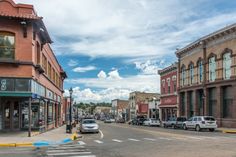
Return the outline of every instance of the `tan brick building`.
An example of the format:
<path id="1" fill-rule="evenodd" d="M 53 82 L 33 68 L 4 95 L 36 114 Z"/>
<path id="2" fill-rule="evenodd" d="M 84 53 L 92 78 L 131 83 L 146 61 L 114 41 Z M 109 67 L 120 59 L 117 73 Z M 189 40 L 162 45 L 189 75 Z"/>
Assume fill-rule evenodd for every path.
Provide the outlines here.
<path id="1" fill-rule="evenodd" d="M 16 4 L 11 0 L 1 0 L 0 3 L 0 130 L 17 130 L 28 129 L 30 125 L 32 129 L 43 131 L 57 127 L 62 123 L 61 105 L 63 89 L 63 81 L 66 76 L 66 74 L 61 67 L 56 58 L 50 46 L 52 42 L 50 37 L 44 24 L 41 17 L 37 15 L 32 5 L 22 4 Z"/>
<path id="2" fill-rule="evenodd" d="M 138 116 L 141 116 L 148 117 L 149 111 L 148 105 L 149 101 L 155 100 L 160 100 L 160 94 L 156 93 L 148 93 L 135 91 L 135 92 L 130 93 L 129 98 L 129 103 L 130 115 L 130 119 L 132 119 Z"/>
<path id="3" fill-rule="evenodd" d="M 121 119 L 127 120 L 129 115 L 129 101 L 127 100 L 114 99 L 113 101 L 112 99 L 112 114 L 116 117 L 114 118 L 118 120 Z"/>
<path id="4" fill-rule="evenodd" d="M 179 97 L 179 101 L 180 115 L 189 117 L 195 115 L 209 115 L 214 116 L 217 120 L 219 126 L 226 127 L 236 127 L 236 24 L 233 24 L 201 38 L 194 42 L 181 49 L 177 50 L 176 54 L 178 58 L 179 62 L 178 67 L 179 71 L 178 75 L 179 85 L 178 91 Z"/>

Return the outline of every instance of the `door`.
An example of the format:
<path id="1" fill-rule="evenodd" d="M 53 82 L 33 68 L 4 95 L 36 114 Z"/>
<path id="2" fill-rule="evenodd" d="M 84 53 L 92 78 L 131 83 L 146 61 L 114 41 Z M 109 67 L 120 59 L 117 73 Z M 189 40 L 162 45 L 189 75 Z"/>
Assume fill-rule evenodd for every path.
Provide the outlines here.
<path id="1" fill-rule="evenodd" d="M 6 130 L 18 130 L 20 128 L 19 123 L 19 105 L 18 101 L 9 101 L 9 100 L 4 103 L 3 111 L 4 125 L 3 129 Z"/>

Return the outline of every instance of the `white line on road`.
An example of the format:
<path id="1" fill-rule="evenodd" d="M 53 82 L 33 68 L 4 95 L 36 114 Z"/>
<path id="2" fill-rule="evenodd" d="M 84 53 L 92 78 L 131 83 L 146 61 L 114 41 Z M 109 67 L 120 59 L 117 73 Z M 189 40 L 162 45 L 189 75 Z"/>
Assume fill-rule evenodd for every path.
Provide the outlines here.
<path id="1" fill-rule="evenodd" d="M 103 139 L 104 137 L 104 135 L 102 131 L 100 129 L 99 131 L 101 135 L 100 139 Z"/>
<path id="2" fill-rule="evenodd" d="M 94 155 L 83 155 L 81 156 L 66 156 L 69 157 L 97 157 Z"/>
<path id="3" fill-rule="evenodd" d="M 133 141 L 140 141 L 140 140 L 129 138 L 128 139 L 128 140 Z"/>
<path id="4" fill-rule="evenodd" d="M 87 149 L 82 150 L 78 149 L 68 150 L 69 149 L 65 150 L 62 150 L 64 149 L 60 150 L 54 149 L 56 150 L 48 150 L 45 152 L 50 153 L 55 153 L 66 152 L 64 151 L 69 152 L 84 152 L 89 150 Z"/>
<path id="5" fill-rule="evenodd" d="M 159 139 L 168 140 L 172 140 L 172 139 L 164 137 L 159 137 Z"/>
<path id="6" fill-rule="evenodd" d="M 151 141 L 156 141 L 156 139 L 148 138 L 143 138 L 143 139 Z"/>
<path id="7" fill-rule="evenodd" d="M 93 141 L 100 144 L 104 142 L 99 140 L 98 140 L 95 140 Z"/>
<path id="8" fill-rule="evenodd" d="M 123 141 L 116 139 L 112 139 L 112 141 L 119 142 L 119 143 L 123 142 Z"/>
<path id="9" fill-rule="evenodd" d="M 80 155 L 87 154 L 91 154 L 91 152 L 66 152 L 62 153 L 49 153 L 46 155 L 51 156 L 56 156 L 69 155 L 78 155 L 82 154 Z"/>
<path id="10" fill-rule="evenodd" d="M 203 140 L 203 138 L 195 137 L 188 136 L 187 138 L 199 140 Z"/>
<path id="11" fill-rule="evenodd" d="M 78 144 L 81 145 L 86 145 L 86 143 L 82 141 L 79 141 Z"/>

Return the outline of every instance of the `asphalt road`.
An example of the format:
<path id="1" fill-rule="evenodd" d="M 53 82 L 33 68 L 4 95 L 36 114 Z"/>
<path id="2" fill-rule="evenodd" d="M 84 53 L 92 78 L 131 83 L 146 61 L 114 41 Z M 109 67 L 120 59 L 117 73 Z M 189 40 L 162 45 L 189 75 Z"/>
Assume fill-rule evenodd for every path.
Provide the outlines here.
<path id="1" fill-rule="evenodd" d="M 76 143 L 41 149 L 23 148 L 10 148 L 0 149 L 0 157 L 20 156 L 24 157 L 33 156 L 41 156 L 80 157 L 173 157 L 222 157 L 236 157 L 236 135 L 230 134 L 225 134 L 218 132 L 210 132 L 204 131 L 202 132 L 188 131 L 177 129 L 167 129 L 155 127 L 131 126 L 124 124 L 105 124 L 99 121 L 101 133 L 97 134 L 83 134 L 83 138 Z"/>

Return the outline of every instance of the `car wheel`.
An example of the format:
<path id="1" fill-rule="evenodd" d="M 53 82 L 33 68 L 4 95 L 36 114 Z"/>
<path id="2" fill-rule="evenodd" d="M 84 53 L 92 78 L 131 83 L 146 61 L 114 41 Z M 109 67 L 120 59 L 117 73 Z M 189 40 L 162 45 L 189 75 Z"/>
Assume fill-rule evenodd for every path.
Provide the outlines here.
<path id="1" fill-rule="evenodd" d="M 196 125 L 195 129 L 197 132 L 201 131 L 201 129 L 199 125 Z"/>
<path id="2" fill-rule="evenodd" d="M 183 126 L 184 131 L 185 130 L 187 130 L 188 129 L 185 123 Z"/>
<path id="3" fill-rule="evenodd" d="M 172 129 L 175 129 L 175 125 L 173 124 L 171 125 Z"/>
<path id="4" fill-rule="evenodd" d="M 210 128 L 209 130 L 210 132 L 214 132 L 216 130 L 214 128 Z"/>

